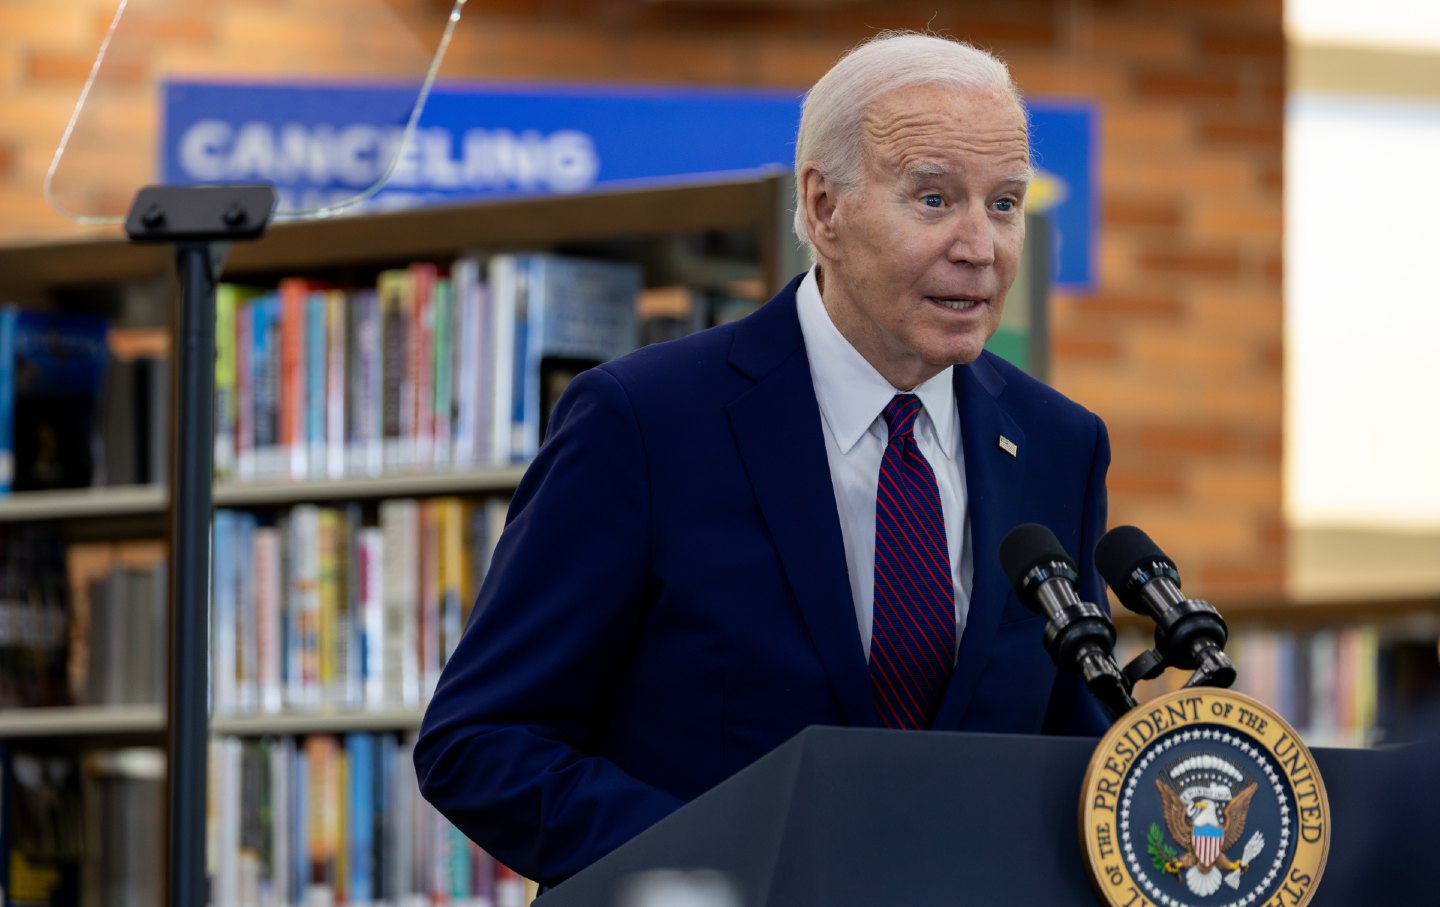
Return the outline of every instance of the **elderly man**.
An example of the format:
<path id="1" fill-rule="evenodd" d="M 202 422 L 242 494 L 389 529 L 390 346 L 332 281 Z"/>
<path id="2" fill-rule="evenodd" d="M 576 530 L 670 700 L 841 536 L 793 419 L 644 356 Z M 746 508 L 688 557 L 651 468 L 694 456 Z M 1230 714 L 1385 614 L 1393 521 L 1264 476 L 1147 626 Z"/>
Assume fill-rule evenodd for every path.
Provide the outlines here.
<path id="1" fill-rule="evenodd" d="M 797 144 L 797 234 L 812 246 L 816 264 L 750 318 L 642 351 L 579 376 L 557 406 L 549 438 L 522 482 L 470 624 L 426 714 L 415 756 L 422 792 L 460 829 L 516 870 L 549 884 L 571 875 L 812 724 L 1092 735 L 1106 722 L 1076 676 L 1057 672 L 1042 647 L 1043 622 L 1015 600 L 997 562 L 998 542 L 1018 522 L 1045 523 L 1082 563 L 1082 595 L 1105 601 L 1089 556 L 1105 525 L 1108 438 L 1100 419 L 985 351 L 1020 261 L 1030 168 L 1026 112 L 1004 64 L 967 44 L 926 35 L 885 33 L 852 50 L 807 93 Z"/>

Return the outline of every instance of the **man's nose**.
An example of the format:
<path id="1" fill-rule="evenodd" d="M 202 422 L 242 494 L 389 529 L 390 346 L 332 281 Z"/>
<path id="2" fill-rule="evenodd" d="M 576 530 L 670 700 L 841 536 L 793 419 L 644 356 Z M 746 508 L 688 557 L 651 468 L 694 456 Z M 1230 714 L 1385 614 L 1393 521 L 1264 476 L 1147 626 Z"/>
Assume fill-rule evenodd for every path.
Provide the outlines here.
<path id="1" fill-rule="evenodd" d="M 995 244 L 994 227 L 984 206 L 976 204 L 957 210 L 948 255 L 949 260 L 958 264 L 967 264 L 977 267 L 987 267 L 993 264 L 995 257 Z"/>

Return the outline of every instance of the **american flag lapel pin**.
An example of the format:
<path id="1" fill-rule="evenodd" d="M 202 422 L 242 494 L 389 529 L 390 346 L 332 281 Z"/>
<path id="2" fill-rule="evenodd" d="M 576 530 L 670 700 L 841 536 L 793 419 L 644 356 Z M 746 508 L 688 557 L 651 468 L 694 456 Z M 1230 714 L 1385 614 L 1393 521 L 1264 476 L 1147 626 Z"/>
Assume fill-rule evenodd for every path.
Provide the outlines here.
<path id="1" fill-rule="evenodd" d="M 998 439 L 998 446 L 1012 457 L 1018 457 L 1018 445 L 1004 435 L 1000 435 Z"/>

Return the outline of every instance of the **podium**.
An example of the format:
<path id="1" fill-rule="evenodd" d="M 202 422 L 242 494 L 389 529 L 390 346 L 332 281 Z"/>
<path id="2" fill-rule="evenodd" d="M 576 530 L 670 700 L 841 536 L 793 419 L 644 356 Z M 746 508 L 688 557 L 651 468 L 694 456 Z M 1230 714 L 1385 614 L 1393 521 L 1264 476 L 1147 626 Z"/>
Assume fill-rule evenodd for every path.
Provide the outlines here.
<path id="1" fill-rule="evenodd" d="M 726 873 L 739 888 L 744 907 L 873 907 L 904 904 L 1036 904 L 1092 907 L 1100 902 L 1083 867 L 1077 829 L 1079 792 L 1096 740 L 1088 739 L 812 727 L 541 897 L 539 907 L 610 907 L 633 874 L 654 869 L 711 869 Z M 1434 822 L 1440 815 L 1439 742 L 1390 750 L 1312 749 L 1329 794 L 1333 831 L 1328 862 L 1311 904 L 1425 903 L 1433 896 Z"/>

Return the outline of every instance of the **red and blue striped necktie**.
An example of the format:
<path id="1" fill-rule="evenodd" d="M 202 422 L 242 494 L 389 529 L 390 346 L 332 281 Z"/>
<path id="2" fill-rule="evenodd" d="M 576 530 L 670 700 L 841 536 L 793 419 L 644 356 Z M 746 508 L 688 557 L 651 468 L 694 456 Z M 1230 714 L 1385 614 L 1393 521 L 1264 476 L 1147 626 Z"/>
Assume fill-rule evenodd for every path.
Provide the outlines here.
<path id="1" fill-rule="evenodd" d="M 955 646 L 955 595 L 942 510 L 934 472 L 921 453 L 912 430 L 923 405 L 915 394 L 898 394 L 882 412 L 889 427 L 889 441 L 881 462 L 877 492 L 873 622 L 869 665 L 874 706 L 882 726 L 911 729 L 930 727 L 952 672 Z"/>

